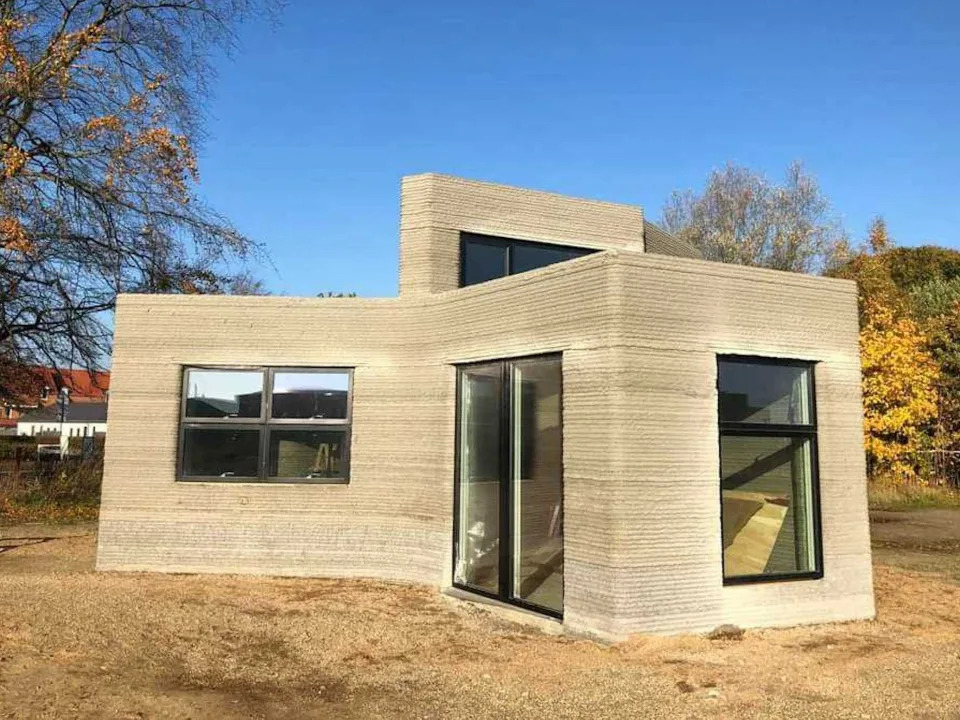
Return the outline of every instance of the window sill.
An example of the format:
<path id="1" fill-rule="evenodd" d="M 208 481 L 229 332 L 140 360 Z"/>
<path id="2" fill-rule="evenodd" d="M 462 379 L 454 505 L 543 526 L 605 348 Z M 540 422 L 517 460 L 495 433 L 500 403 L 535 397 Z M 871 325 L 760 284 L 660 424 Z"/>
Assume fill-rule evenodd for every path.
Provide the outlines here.
<path id="1" fill-rule="evenodd" d="M 193 484 L 242 485 L 259 486 L 292 485 L 349 485 L 349 478 L 294 478 L 290 479 L 280 478 L 268 480 L 262 480 L 255 478 L 240 477 L 236 478 L 206 477 L 180 477 L 175 479 L 176 483 Z"/>
<path id="2" fill-rule="evenodd" d="M 724 578 L 723 583 L 724 587 L 733 586 L 761 584 L 780 582 L 788 582 L 818 580 L 823 579 L 824 575 L 822 571 L 815 572 L 791 574 L 740 576 L 741 577 Z"/>

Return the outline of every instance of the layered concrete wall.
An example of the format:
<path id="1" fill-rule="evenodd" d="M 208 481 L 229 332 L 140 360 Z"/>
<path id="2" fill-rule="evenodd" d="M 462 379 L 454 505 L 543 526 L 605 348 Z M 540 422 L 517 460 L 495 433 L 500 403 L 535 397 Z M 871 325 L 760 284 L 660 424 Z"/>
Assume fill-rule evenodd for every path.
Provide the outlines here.
<path id="1" fill-rule="evenodd" d="M 98 558 L 99 568 L 213 572 L 355 575 L 437 582 L 444 565 L 449 509 L 441 501 L 445 479 L 437 471 L 448 464 L 453 445 L 433 439 L 450 431 L 452 368 L 436 363 L 420 344 L 425 334 L 416 308 L 402 307 L 397 300 L 122 296 L 118 303 L 110 414 L 111 430 L 106 451 Z M 355 366 L 350 485 L 275 485 L 174 482 L 183 365 Z"/>
<path id="2" fill-rule="evenodd" d="M 694 247 L 674 236 L 653 223 L 644 221 L 644 252 L 681 257 L 702 258 L 701 253 Z"/>
<path id="3" fill-rule="evenodd" d="M 624 381 L 622 391 L 630 417 L 619 426 L 622 462 L 614 523 L 620 557 L 619 602 L 614 634 L 653 630 L 671 632 L 712 628 L 724 622 L 753 626 L 871 617 L 874 611 L 866 497 L 855 284 L 849 282 L 650 255 L 623 255 L 618 262 L 619 339 Z M 815 361 L 824 579 L 732 586 L 722 585 L 718 431 L 717 354 L 759 355 Z"/>
<path id="4" fill-rule="evenodd" d="M 401 194 L 400 268 L 400 296 L 441 292 L 457 288 L 459 283 L 459 265 L 460 231 L 598 249 L 625 249 L 642 252 L 644 237 L 643 211 L 640 207 L 571 197 L 430 173 L 403 178 Z"/>
<path id="5" fill-rule="evenodd" d="M 519 276 L 418 300 L 392 300 L 122 296 L 118 304 L 110 418 L 111 433 L 106 456 L 98 556 L 98 569 L 376 577 L 448 585 L 451 568 L 455 394 L 455 362 L 560 351 L 564 357 L 566 497 L 566 590 L 568 605 L 586 616 L 609 614 L 613 596 L 597 588 L 613 585 L 608 548 L 596 526 L 601 507 L 592 497 L 611 469 L 609 443 L 601 424 L 607 388 L 602 347 L 608 344 L 616 322 L 610 311 L 611 257 L 596 255 Z M 300 485 L 175 482 L 182 367 L 186 365 L 259 366 L 346 366 L 355 368 L 350 483 L 346 485 Z"/>
<path id="6" fill-rule="evenodd" d="M 119 300 L 98 556 L 99 569 L 380 577 L 447 586 L 451 573 L 456 363 L 555 352 L 563 353 L 565 625 L 617 638 L 639 631 L 672 632 L 707 629 L 725 621 L 750 626 L 869 617 L 873 612 L 861 429 L 855 292 L 852 283 L 635 252 L 634 223 L 643 216 L 600 204 L 575 212 L 562 202 L 535 192 L 532 210 L 524 211 L 524 196 L 483 185 L 475 204 L 451 198 L 464 187 L 450 177 L 420 176 L 405 184 L 403 296 L 390 300 L 124 296 Z M 824 579 L 732 587 L 722 585 L 716 371 L 717 353 L 765 355 L 816 360 L 824 560 Z M 355 369 L 350 483 L 342 486 L 175 482 L 182 367 L 186 365 L 346 366 Z M 625 223 L 606 252 L 457 290 L 456 265 L 419 243 L 435 232 L 445 245 L 460 229 L 527 239 L 578 243 L 599 218 Z"/>

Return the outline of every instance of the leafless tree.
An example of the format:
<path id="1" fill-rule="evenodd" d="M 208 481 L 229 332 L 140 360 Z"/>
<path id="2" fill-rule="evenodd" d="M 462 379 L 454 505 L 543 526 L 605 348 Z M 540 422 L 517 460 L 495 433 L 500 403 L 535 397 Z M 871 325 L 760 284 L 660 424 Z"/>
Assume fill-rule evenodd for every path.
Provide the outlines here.
<path id="1" fill-rule="evenodd" d="M 820 272 L 833 265 L 848 252 L 848 242 L 844 231 L 815 178 L 804 170 L 800 163 L 793 163 L 787 169 L 784 182 L 779 185 L 772 183 L 761 173 L 733 164 L 712 172 L 702 193 L 690 191 L 674 192 L 664 207 L 662 222 L 669 231 L 698 247 L 707 259 L 736 264 L 751 265 L 798 272 Z"/>
<path id="2" fill-rule="evenodd" d="M 99 364 L 110 349 L 110 315 L 118 292 L 258 292 L 260 286 L 243 270 L 251 259 L 259 257 L 261 249 L 198 199 L 195 149 L 202 138 L 204 102 L 212 75 L 211 52 L 232 47 L 236 23 L 262 7 L 256 0 L 0 0 L 0 358 L 9 363 Z"/>

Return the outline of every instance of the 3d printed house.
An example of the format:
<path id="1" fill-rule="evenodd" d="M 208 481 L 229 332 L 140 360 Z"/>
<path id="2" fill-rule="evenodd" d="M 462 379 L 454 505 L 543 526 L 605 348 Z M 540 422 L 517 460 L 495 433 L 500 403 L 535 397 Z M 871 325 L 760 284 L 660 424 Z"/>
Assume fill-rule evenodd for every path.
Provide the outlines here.
<path id="1" fill-rule="evenodd" d="M 576 199 L 427 173 L 403 180 L 399 297 L 385 299 L 130 295 L 119 298 L 98 558 L 99 569 L 374 577 L 451 587 L 560 618 L 566 626 L 614 639 L 634 633 L 703 631 L 724 623 L 759 626 L 866 618 L 874 615 L 862 440 L 856 290 L 846 281 L 706 262 L 693 249 L 646 221 L 639 207 Z"/>

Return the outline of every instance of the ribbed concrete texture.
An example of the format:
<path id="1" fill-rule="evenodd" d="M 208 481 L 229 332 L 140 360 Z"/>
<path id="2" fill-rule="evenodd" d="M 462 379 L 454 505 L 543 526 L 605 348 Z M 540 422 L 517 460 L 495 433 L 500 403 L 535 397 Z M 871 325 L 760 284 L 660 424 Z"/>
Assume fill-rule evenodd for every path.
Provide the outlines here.
<path id="1" fill-rule="evenodd" d="M 451 581 L 456 363 L 562 352 L 564 493 L 564 624 L 614 640 L 634 633 L 702 631 L 728 621 L 748 627 L 871 617 L 873 608 L 861 425 L 855 287 L 852 283 L 643 253 L 643 213 L 637 208 L 573 199 L 428 174 L 404 180 L 400 299 L 248 297 L 124 296 L 119 298 L 98 554 L 99 569 L 378 577 L 448 587 Z M 815 360 L 824 578 L 733 587 L 722 584 L 716 369 L 718 352 Z M 185 483 L 175 481 L 182 368 L 186 365 L 355 367 L 350 482 L 345 485 Z M 462 289 L 457 287 L 459 230 L 608 249 L 585 257 Z"/>
<path id="2" fill-rule="evenodd" d="M 402 184 L 401 210 L 400 295 L 440 292 L 457 288 L 459 277 L 459 233 L 463 231 L 487 235 L 599 249 L 623 248 L 642 252 L 644 245 L 644 222 L 642 208 L 635 206 L 588 200 L 435 174 L 405 177 Z"/>
<path id="3" fill-rule="evenodd" d="M 644 248 L 646 252 L 658 254 L 682 257 L 701 258 L 701 253 L 695 248 L 651 222 L 644 221 Z"/>

